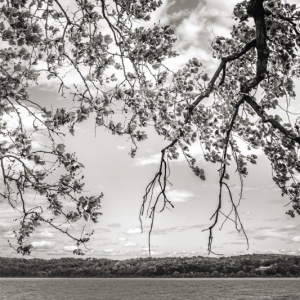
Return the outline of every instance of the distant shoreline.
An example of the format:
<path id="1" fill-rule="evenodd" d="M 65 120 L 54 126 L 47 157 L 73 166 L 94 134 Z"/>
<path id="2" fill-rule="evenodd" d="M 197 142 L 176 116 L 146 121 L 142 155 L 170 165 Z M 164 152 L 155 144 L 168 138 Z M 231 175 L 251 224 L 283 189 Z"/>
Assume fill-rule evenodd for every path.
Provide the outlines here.
<path id="1" fill-rule="evenodd" d="M 116 260 L 89 258 L 65 258 L 45 260 L 43 259 L 8 258 L 0 257 L 0 277 L 3 278 L 132 278 L 210 278 L 272 278 L 300 278 L 300 256 L 287 255 L 255 254 L 247 255 L 227 257 L 203 257 L 199 256 L 189 257 L 174 257 L 158 258 L 152 257 L 123 260 Z"/>
<path id="2" fill-rule="evenodd" d="M 288 280 L 293 281 L 300 280 L 300 277 L 251 277 L 237 278 L 231 277 L 215 278 L 212 277 L 208 278 L 176 278 L 172 277 L 168 278 L 160 277 L 121 277 L 117 278 L 117 277 L 112 278 L 92 277 L 0 277 L 0 281 L 11 280 L 11 279 L 20 280 L 28 279 L 43 280 L 48 280 L 50 279 L 55 280 L 59 279 L 74 280 L 86 279 L 99 280 L 175 280 L 182 281 L 186 280 L 188 281 L 193 280 L 198 281 L 196 280 L 208 281 L 212 280 L 237 281 L 245 281 L 252 280 L 250 281 L 271 280 Z"/>

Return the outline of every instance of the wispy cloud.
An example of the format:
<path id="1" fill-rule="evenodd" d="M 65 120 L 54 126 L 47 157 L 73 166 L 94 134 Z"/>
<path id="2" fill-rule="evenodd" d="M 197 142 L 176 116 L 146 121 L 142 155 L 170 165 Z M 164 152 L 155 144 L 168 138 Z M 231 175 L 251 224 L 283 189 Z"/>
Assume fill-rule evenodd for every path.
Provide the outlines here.
<path id="1" fill-rule="evenodd" d="M 160 162 L 161 157 L 161 153 L 155 153 L 157 154 L 152 154 L 148 156 L 144 156 L 136 158 L 135 163 L 135 165 L 142 166 L 148 165 L 157 164 Z M 202 160 L 203 163 L 203 153 L 200 144 L 196 142 L 190 146 L 189 149 L 189 154 L 193 157 L 198 160 Z M 185 157 L 182 153 L 181 149 L 178 149 L 179 156 L 176 160 L 172 160 L 172 163 L 181 163 L 186 161 Z"/>
<path id="2" fill-rule="evenodd" d="M 55 255 L 53 256 L 64 256 L 66 254 L 62 249 L 54 248 L 49 251 L 47 251 L 47 255 L 51 256 Z"/>
<path id="3" fill-rule="evenodd" d="M 266 248 L 268 249 L 264 249 L 256 251 L 257 255 L 258 253 L 263 254 L 277 254 L 294 255 L 299 255 L 300 251 L 300 249 L 288 249 L 282 248 L 282 249 Z"/>
<path id="4" fill-rule="evenodd" d="M 113 224 L 109 224 L 108 227 L 113 228 L 120 228 L 121 226 L 121 224 L 117 223 L 111 223 Z"/>
<path id="5" fill-rule="evenodd" d="M 104 249 L 103 252 L 107 254 L 110 254 L 114 252 L 114 250 L 109 248 L 108 249 Z"/>
<path id="6" fill-rule="evenodd" d="M 300 236 L 296 236 L 292 238 L 292 241 L 298 243 L 300 242 Z"/>
<path id="7" fill-rule="evenodd" d="M 122 246 L 124 247 L 137 247 L 137 244 L 133 242 L 127 242 L 127 243 Z"/>
<path id="8" fill-rule="evenodd" d="M 131 235 L 132 234 L 140 234 L 141 232 L 141 228 L 139 227 L 134 227 L 129 229 L 124 233 Z"/>
<path id="9" fill-rule="evenodd" d="M 154 228 L 152 232 L 153 235 L 164 235 L 173 233 L 177 233 L 185 231 L 188 231 L 194 229 L 202 229 L 207 225 L 203 224 L 198 224 L 200 225 L 182 226 L 178 226 L 163 228 Z"/>
<path id="10" fill-rule="evenodd" d="M 5 232 L 4 231 L 3 236 L 5 239 L 10 239 L 15 238 L 15 234 L 11 231 L 7 231 L 9 232 Z"/>
<path id="11" fill-rule="evenodd" d="M 161 154 L 153 154 L 147 157 L 145 157 L 137 158 L 135 162 L 136 165 L 145 166 L 145 165 L 158 164 L 161 158 Z"/>
<path id="12" fill-rule="evenodd" d="M 153 228 L 152 233 L 152 235 L 165 235 L 173 233 L 177 233 L 185 231 L 187 231 L 195 229 L 202 229 L 206 227 L 208 225 L 206 224 L 195 224 L 197 225 L 183 226 L 177 226 L 161 228 L 157 227 Z M 129 235 L 140 234 L 141 232 L 141 228 L 139 227 L 132 227 L 125 232 L 125 234 Z M 144 231 L 145 230 L 147 230 L 151 227 L 149 226 L 143 226 Z"/>
<path id="13" fill-rule="evenodd" d="M 231 28 L 233 21 L 230 17 L 232 14 L 233 8 L 237 1 L 233 0 L 225 1 L 212 0 L 199 2 L 191 1 L 182 4 L 178 1 L 168 1 L 169 5 L 167 6 L 161 19 L 162 23 L 169 23 L 175 27 L 177 40 L 175 47 L 180 56 L 175 59 L 172 59 L 166 64 L 173 69 L 180 68 L 191 58 L 196 56 L 204 65 L 206 69 L 214 69 L 218 61 L 212 57 L 211 47 L 211 43 L 215 36 L 224 36 L 228 37 L 230 34 Z"/>
<path id="14" fill-rule="evenodd" d="M 183 189 L 181 190 L 168 190 L 166 194 L 167 194 L 167 197 L 171 200 L 169 201 L 177 203 L 180 202 L 185 202 L 189 199 L 195 196 L 192 192 Z"/>
<path id="15" fill-rule="evenodd" d="M 67 252 L 73 252 L 76 248 L 77 250 L 77 247 L 73 245 L 69 246 L 64 246 L 64 251 Z"/>
<path id="16" fill-rule="evenodd" d="M 121 151 L 123 151 L 127 148 L 124 146 L 117 146 L 116 148 Z"/>
<path id="17" fill-rule="evenodd" d="M 31 243 L 31 244 L 35 250 L 46 250 L 50 249 L 54 247 L 56 243 L 55 242 L 45 241 L 35 241 Z"/>
<path id="18" fill-rule="evenodd" d="M 169 187 L 167 187 L 166 190 L 166 195 L 169 200 L 173 203 L 178 203 L 187 202 L 189 199 L 194 197 L 195 195 L 193 192 L 185 190 L 186 189 L 181 189 L 175 190 L 177 189 L 172 189 Z M 159 187 L 156 187 L 153 192 L 153 196 L 154 198 L 157 197 L 160 192 L 161 191 Z"/>
<path id="19" fill-rule="evenodd" d="M 249 239 L 254 240 L 261 240 L 259 241 L 266 240 L 272 238 L 276 238 L 276 239 L 284 241 L 286 243 L 300 243 L 300 238 L 299 233 L 300 229 L 300 225 L 287 225 L 279 228 L 267 226 L 250 228 L 247 229 L 247 235 Z M 244 239 L 244 237 L 241 233 L 239 238 Z"/>
<path id="20" fill-rule="evenodd" d="M 111 230 L 106 228 L 101 228 L 97 229 L 97 232 L 100 233 L 107 233 L 111 232 Z"/>
<path id="21" fill-rule="evenodd" d="M 9 231 L 13 229 L 13 225 L 17 225 L 18 224 L 14 224 L 11 222 L 0 222 L 0 232 L 3 232 L 1 233 Z"/>
<path id="22" fill-rule="evenodd" d="M 142 257 L 149 256 L 149 249 L 146 247 L 141 248 L 143 249 L 138 250 L 134 248 L 132 249 L 127 249 L 124 251 L 110 249 L 106 249 L 102 251 L 98 252 L 101 257 L 116 257 L 125 258 L 138 257 Z M 183 250 L 173 251 L 166 251 L 154 250 L 152 249 L 150 254 L 152 255 L 150 256 L 163 257 L 189 257 L 197 255 L 206 255 L 205 252 L 201 253 L 197 251 L 187 251 Z"/>
<path id="23" fill-rule="evenodd" d="M 43 231 L 38 233 L 37 232 L 34 236 L 35 238 L 50 239 L 54 238 L 54 234 L 51 232 L 47 231 Z"/>

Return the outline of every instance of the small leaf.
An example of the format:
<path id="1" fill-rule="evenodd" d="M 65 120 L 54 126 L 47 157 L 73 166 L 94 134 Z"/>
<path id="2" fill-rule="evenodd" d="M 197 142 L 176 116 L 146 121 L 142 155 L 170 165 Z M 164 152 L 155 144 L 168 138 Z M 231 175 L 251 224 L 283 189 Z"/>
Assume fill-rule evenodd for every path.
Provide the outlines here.
<path id="1" fill-rule="evenodd" d="M 62 154 L 65 150 L 65 145 L 63 144 L 59 144 L 58 146 L 57 144 L 56 151 L 60 154 Z"/>
<path id="2" fill-rule="evenodd" d="M 208 74 L 206 73 L 201 76 L 201 77 L 203 81 L 208 81 L 209 79 Z"/>
<path id="3" fill-rule="evenodd" d="M 118 95 L 122 100 L 125 96 L 125 95 L 124 91 L 120 88 L 118 90 Z"/>
<path id="4" fill-rule="evenodd" d="M 108 44 L 110 44 L 114 41 L 113 40 L 110 35 L 106 35 L 104 38 L 105 43 Z"/>

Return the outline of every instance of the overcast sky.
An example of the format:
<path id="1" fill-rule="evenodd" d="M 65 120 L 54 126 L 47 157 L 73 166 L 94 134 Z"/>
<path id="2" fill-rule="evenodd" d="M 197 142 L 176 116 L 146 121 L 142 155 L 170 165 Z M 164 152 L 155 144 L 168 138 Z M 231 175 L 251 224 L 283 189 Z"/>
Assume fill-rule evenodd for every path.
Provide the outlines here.
<path id="1" fill-rule="evenodd" d="M 113 136 L 99 129 L 95 138 L 93 119 L 78 126 L 75 137 L 67 136 L 66 143 L 68 152 L 76 151 L 79 159 L 85 166 L 86 191 L 92 195 L 104 192 L 101 215 L 97 224 L 87 223 L 86 228 L 96 231 L 89 245 L 91 249 L 86 256 L 124 259 L 149 255 L 147 245 L 149 222 L 145 219 L 145 230 L 142 235 L 139 224 L 139 211 L 146 186 L 157 171 L 160 151 L 166 143 L 153 132 L 149 131 L 149 139 L 139 144 L 139 149 L 135 159 L 130 158 L 130 144 L 125 137 Z M 214 251 L 226 255 L 253 253 L 289 253 L 300 254 L 300 221 L 299 216 L 293 219 L 285 214 L 288 199 L 281 197 L 280 192 L 271 179 L 271 168 L 263 154 L 258 151 L 258 165 L 249 167 L 249 175 L 245 181 L 244 196 L 239 209 L 249 240 L 250 247 L 248 251 L 245 238 L 236 232 L 234 225 L 228 221 L 220 232 L 217 227 L 214 232 Z M 174 186 L 168 190 L 170 199 L 175 206 L 172 212 L 167 210 L 157 215 L 152 236 L 152 255 L 161 256 L 182 256 L 207 255 L 208 233 L 201 231 L 211 224 L 209 220 L 217 205 L 219 188 L 217 183 L 218 179 L 217 165 L 208 164 L 201 157 L 199 148 L 196 144 L 191 152 L 199 158 L 198 163 L 207 171 L 207 181 L 202 181 L 196 178 L 183 159 L 171 164 L 172 173 L 170 180 Z M 203 1 L 189 0 L 163 1 L 165 3 L 154 15 L 150 22 L 154 23 L 159 21 L 163 24 L 171 23 L 175 26 L 178 39 L 176 46 L 180 56 L 168 64 L 175 69 L 182 66 L 189 58 L 196 57 L 203 63 L 208 71 L 212 72 L 218 62 L 211 57 L 210 46 L 213 37 L 219 35 L 228 36 L 233 22 L 231 15 L 234 5 L 239 1 L 233 0 L 222 1 L 218 0 Z M 49 258 L 71 256 L 75 244 L 50 228 L 44 227 L 39 229 L 32 239 L 35 250 L 31 257 Z M 6 240 L 12 238 L 13 220 L 17 215 L 1 202 L 0 219 L 0 256 L 17 256 L 8 246 Z M 65 105 L 54 90 L 36 87 L 32 92 L 32 97 L 46 101 L 56 101 L 60 105 Z M 236 197 L 239 191 L 238 180 L 232 188 Z M 74 230 L 79 229 L 81 224 L 76 224 Z M 292 2 L 300 4 L 300 0 Z M 295 110 L 300 107 L 295 104 Z"/>

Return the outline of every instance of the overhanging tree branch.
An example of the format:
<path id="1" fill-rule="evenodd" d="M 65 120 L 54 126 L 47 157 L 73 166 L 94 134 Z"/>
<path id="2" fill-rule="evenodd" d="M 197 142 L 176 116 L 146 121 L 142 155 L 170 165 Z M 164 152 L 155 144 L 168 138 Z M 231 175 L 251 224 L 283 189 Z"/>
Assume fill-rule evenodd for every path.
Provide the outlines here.
<path id="1" fill-rule="evenodd" d="M 295 135 L 293 131 L 287 129 L 282 125 L 273 117 L 268 115 L 264 110 L 257 102 L 253 100 L 253 98 L 249 96 L 245 96 L 245 102 L 249 104 L 261 119 L 263 123 L 269 123 L 271 124 L 273 128 L 278 129 L 283 135 L 299 144 L 300 144 L 300 137 Z"/>
<path id="2" fill-rule="evenodd" d="M 189 106 L 189 114 L 187 118 L 188 121 L 190 117 L 191 116 L 194 109 L 204 98 L 209 97 L 209 96 L 213 90 L 215 83 L 219 77 L 219 76 L 222 71 L 225 73 L 227 63 L 228 63 L 235 60 L 239 58 L 245 54 L 250 50 L 255 47 L 257 43 L 255 39 L 245 45 L 241 50 L 233 54 L 226 57 L 221 58 L 221 62 L 219 66 L 213 76 L 208 85 L 208 87 L 205 92 L 198 96 L 194 102 Z M 221 86 L 224 80 L 224 78 L 223 77 L 220 84 Z"/>

